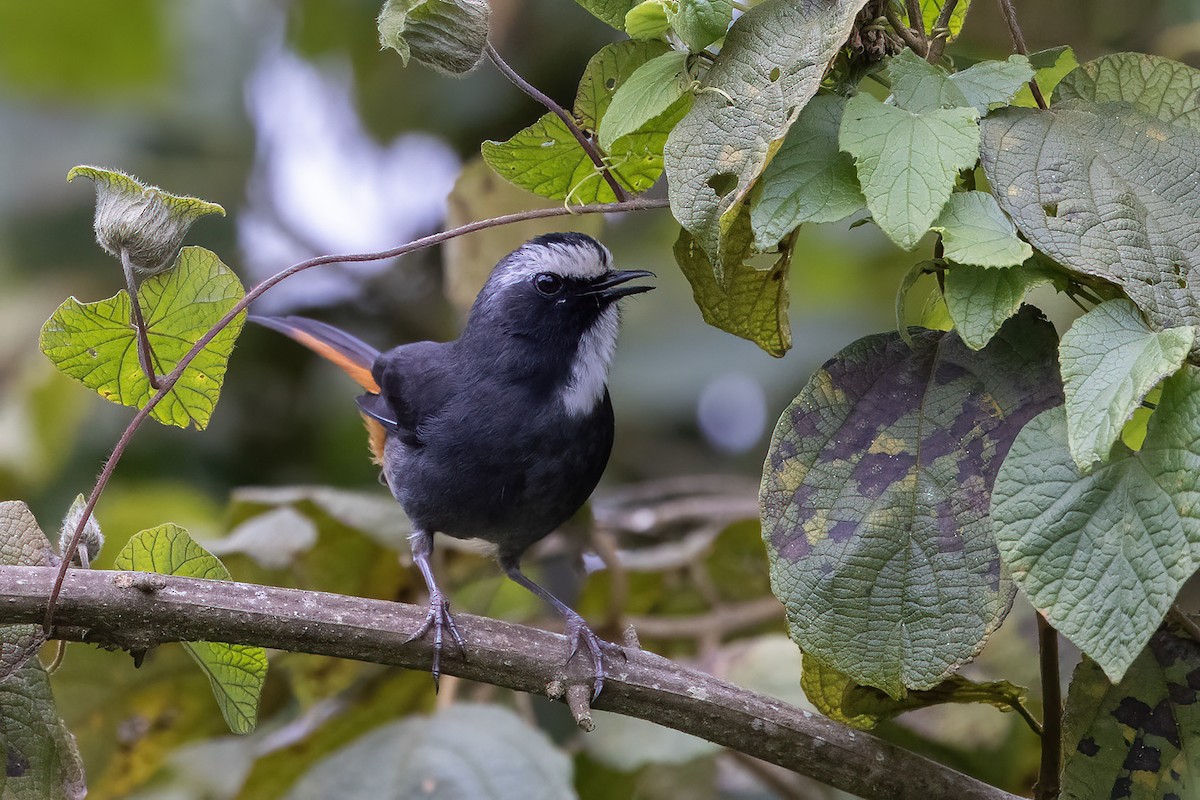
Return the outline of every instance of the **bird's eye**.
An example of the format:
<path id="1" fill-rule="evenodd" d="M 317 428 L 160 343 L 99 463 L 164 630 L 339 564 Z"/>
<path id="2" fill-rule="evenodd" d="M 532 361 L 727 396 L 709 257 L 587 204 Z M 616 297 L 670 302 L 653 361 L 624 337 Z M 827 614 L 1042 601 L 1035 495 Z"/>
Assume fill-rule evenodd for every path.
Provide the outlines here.
<path id="1" fill-rule="evenodd" d="M 536 275 L 533 280 L 536 289 L 542 294 L 546 296 L 553 296 L 561 291 L 564 283 L 562 278 L 558 275 L 553 273 L 545 272 Z"/>

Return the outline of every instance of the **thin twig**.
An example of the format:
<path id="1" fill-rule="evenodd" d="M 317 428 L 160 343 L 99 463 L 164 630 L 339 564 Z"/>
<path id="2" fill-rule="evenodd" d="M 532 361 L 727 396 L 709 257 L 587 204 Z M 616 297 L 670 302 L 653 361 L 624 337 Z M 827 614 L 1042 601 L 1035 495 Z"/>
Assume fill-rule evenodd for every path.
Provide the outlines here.
<path id="1" fill-rule="evenodd" d="M 613 192 L 618 202 L 623 202 L 629 200 L 629 195 L 616 179 L 593 142 L 581 129 L 571 114 L 555 101 L 528 82 L 506 63 L 489 40 L 484 51 L 500 72 L 522 91 L 537 102 L 543 105 L 562 120 L 593 163 Z"/>
<path id="2" fill-rule="evenodd" d="M 895 32 L 914 52 L 923 57 L 928 55 L 928 47 L 923 37 L 918 37 L 914 30 L 908 27 L 888 1 L 884 6 L 885 17 Z"/>
<path id="3" fill-rule="evenodd" d="M 171 372 L 162 378 L 162 387 L 136 413 L 118 440 L 98 477 L 67 547 L 60 555 L 62 559 L 58 578 L 50 594 L 43 623 L 47 632 L 52 626 L 55 607 L 62 581 L 78 548 L 86 522 L 91 516 L 102 493 L 135 433 L 151 412 L 173 388 L 189 364 L 214 338 L 255 300 L 273 286 L 297 273 L 319 266 L 335 263 L 358 263 L 389 259 L 439 244 L 462 235 L 489 228 L 533 219 L 575 214 L 624 212 L 667 207 L 668 200 L 642 198 L 615 203 L 533 209 L 474 222 L 414 240 L 404 245 L 379 252 L 320 256 L 295 264 L 264 280 L 250 290 L 184 354 Z"/>
<path id="4" fill-rule="evenodd" d="M 171 641 L 220 641 L 423 669 L 431 665 L 433 646 L 429 638 L 407 639 L 425 620 L 426 608 L 392 602 L 232 582 L 161 576 L 152 591 L 137 589 L 130 573 L 72 569 L 62 585 L 57 637 L 141 650 Z M 869 800 L 1015 800 L 1015 796 L 883 740 L 644 651 L 604 645 L 609 677 L 594 707 L 671 727 L 806 775 Z M 560 671 L 569 642 L 563 635 L 461 613 L 456 618 L 466 638 L 466 660 L 453 651 L 441 664 L 444 673 L 543 696 Z M 0 568 L 0 623 L 34 622 L 41 616 L 45 598 L 55 580 L 54 568 L 4 566 Z"/>
<path id="5" fill-rule="evenodd" d="M 1036 800 L 1053 800 L 1059 796 L 1059 778 L 1062 760 L 1062 704 L 1058 639 L 1058 633 L 1039 612 L 1037 618 L 1043 704 L 1043 729 L 1040 770 L 1035 795 Z"/>
<path id="6" fill-rule="evenodd" d="M 926 38 L 926 34 L 924 26 L 923 12 L 920 0 L 906 0 L 906 6 L 909 19 L 909 25 L 920 37 L 923 42 Z"/>
<path id="7" fill-rule="evenodd" d="M 930 34 L 931 39 L 926 60 L 930 63 L 935 63 L 942 57 L 950 35 L 949 22 L 959 0 L 944 0 L 943 6 Z"/>
<path id="8" fill-rule="evenodd" d="M 1023 55 L 1028 55 L 1028 49 L 1018 22 L 1012 0 L 997 0 L 1007 23 L 1014 48 L 1017 53 Z M 1032 95 L 1039 108 L 1043 110 L 1048 109 L 1048 105 L 1035 79 L 1031 79 L 1028 84 Z"/>
<path id="9" fill-rule="evenodd" d="M 159 378 L 155 370 L 153 351 L 149 341 L 147 327 L 141 310 L 138 296 L 136 275 L 127 248 L 121 248 L 121 260 L 131 306 L 131 310 L 136 333 L 137 353 L 140 365 L 152 389 L 156 390 L 160 388 Z"/>

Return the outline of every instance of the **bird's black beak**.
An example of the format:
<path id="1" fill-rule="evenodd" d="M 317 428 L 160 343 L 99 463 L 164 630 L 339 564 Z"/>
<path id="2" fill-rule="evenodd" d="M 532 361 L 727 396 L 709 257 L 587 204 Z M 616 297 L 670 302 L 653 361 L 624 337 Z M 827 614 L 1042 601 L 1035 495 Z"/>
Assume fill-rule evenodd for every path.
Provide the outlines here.
<path id="1" fill-rule="evenodd" d="M 635 278 L 656 277 L 654 273 L 643 270 L 618 270 L 612 272 L 607 276 L 591 284 L 584 294 L 597 296 L 610 301 L 627 296 L 652 290 L 655 286 L 645 285 L 622 285 Z"/>

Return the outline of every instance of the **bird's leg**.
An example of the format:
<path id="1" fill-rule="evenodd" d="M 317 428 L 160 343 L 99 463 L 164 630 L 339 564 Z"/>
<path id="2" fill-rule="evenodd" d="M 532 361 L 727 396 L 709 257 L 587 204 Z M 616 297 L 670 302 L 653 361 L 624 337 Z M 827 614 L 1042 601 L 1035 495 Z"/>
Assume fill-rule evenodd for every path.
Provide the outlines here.
<path id="1" fill-rule="evenodd" d="M 423 637 L 432 629 L 434 633 L 432 673 L 436 690 L 440 675 L 440 665 L 444 630 L 448 630 L 462 657 L 466 657 L 465 645 L 449 611 L 449 604 L 435 582 L 430 562 L 433 545 L 433 534 L 417 530 L 409 537 L 414 560 L 426 583 L 429 593 L 429 608 L 425 621 L 417 631 L 405 641 L 406 644 Z"/>
<path id="2" fill-rule="evenodd" d="M 567 660 L 569 662 L 582 649 L 586 650 L 591 659 L 595 678 L 592 700 L 596 699 L 603 688 L 605 673 L 602 657 L 601 642 L 581 616 L 551 593 L 524 574 L 515 562 L 501 562 L 507 575 L 515 582 L 521 585 L 546 602 L 566 620 L 565 633 L 571 645 L 571 650 Z"/>

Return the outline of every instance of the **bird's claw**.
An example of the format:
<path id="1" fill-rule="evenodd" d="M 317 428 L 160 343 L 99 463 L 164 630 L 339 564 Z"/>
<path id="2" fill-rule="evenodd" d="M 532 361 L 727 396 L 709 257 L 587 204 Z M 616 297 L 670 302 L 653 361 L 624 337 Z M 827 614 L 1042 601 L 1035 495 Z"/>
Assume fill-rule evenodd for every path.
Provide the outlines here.
<path id="1" fill-rule="evenodd" d="M 466 661 L 466 652 L 465 643 L 449 611 L 449 603 L 439 592 L 431 593 L 428 611 L 425 620 L 417 631 L 405 640 L 404 645 L 422 638 L 432 629 L 434 633 L 432 672 L 436 692 L 439 686 L 440 670 L 444 631 L 448 630 L 461 657 Z"/>
<path id="2" fill-rule="evenodd" d="M 604 685 L 605 675 L 602 654 L 601 641 L 590 628 L 582 617 L 576 615 L 567 618 L 565 633 L 572 646 L 570 654 L 567 660 L 569 662 L 584 649 L 590 657 L 592 662 L 593 673 L 595 677 L 592 698 L 593 702 L 600 694 Z"/>

